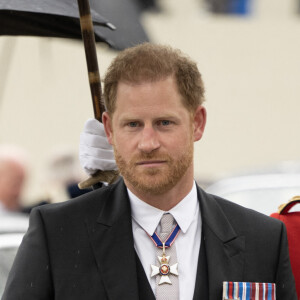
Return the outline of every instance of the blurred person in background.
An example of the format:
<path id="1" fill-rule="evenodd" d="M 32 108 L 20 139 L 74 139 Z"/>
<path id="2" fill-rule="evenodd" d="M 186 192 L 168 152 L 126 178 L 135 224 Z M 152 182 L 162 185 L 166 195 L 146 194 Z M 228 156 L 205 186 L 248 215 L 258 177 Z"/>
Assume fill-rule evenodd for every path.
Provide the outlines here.
<path id="1" fill-rule="evenodd" d="M 21 196 L 24 184 L 26 179 L 27 173 L 27 160 L 25 151 L 22 149 L 12 145 L 1 145 L 0 148 L 0 214 L 9 213 L 22 212 Z"/>
<path id="2" fill-rule="evenodd" d="M 21 203 L 23 187 L 27 178 L 28 171 L 27 169 L 28 161 L 26 153 L 23 149 L 14 145 L 0 145 L 0 298 L 1 298 L 7 278 L 10 269 L 22 238 L 28 227 L 29 217 L 23 213 L 22 201 Z"/>
<path id="3" fill-rule="evenodd" d="M 46 193 L 47 198 L 51 199 L 51 203 L 65 201 L 71 198 L 74 198 L 92 190 L 93 189 L 86 189 L 80 190 L 78 187 L 78 182 L 82 180 L 85 175 L 82 170 L 81 166 L 79 165 L 78 156 L 68 145 L 59 145 L 50 150 L 48 154 L 46 159 L 45 170 L 45 178 L 44 189 Z"/>
<path id="4" fill-rule="evenodd" d="M 40 200 L 33 204 L 29 205 L 25 205 L 22 198 L 23 190 L 27 179 L 29 175 L 28 170 L 29 163 L 28 156 L 25 150 L 21 147 L 14 145 L 4 144 L 0 146 L 0 215 L 9 215 L 14 216 L 24 214 L 29 214 L 34 207 L 50 203 L 48 200 Z"/>

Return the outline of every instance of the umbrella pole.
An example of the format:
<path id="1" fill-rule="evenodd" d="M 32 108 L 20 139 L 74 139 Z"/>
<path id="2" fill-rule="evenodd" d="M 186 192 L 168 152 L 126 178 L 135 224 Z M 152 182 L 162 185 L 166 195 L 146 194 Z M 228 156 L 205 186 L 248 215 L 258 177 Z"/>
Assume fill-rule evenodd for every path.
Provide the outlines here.
<path id="1" fill-rule="evenodd" d="M 96 49 L 94 32 L 92 19 L 90 11 L 90 6 L 88 0 L 78 0 L 79 11 L 80 15 L 80 21 L 82 37 L 84 42 L 85 53 L 87 65 L 89 82 L 90 86 L 91 94 L 93 102 L 94 115 L 97 120 L 100 121 L 102 120 L 102 113 L 105 109 L 102 99 L 102 93 L 98 63 Z"/>
<path id="2" fill-rule="evenodd" d="M 87 64 L 89 81 L 94 111 L 94 115 L 97 120 L 101 122 L 102 120 L 102 113 L 106 110 L 102 100 L 102 93 L 100 77 L 96 50 L 96 46 L 93 25 L 90 9 L 89 0 L 78 0 L 78 4 L 80 17 L 80 21 L 82 36 L 84 43 L 85 53 Z M 99 182 L 104 182 L 113 183 L 118 177 L 119 173 L 116 171 L 103 171 L 99 170 L 94 174 L 86 180 L 79 183 L 78 185 L 80 189 L 84 189 L 92 186 Z"/>

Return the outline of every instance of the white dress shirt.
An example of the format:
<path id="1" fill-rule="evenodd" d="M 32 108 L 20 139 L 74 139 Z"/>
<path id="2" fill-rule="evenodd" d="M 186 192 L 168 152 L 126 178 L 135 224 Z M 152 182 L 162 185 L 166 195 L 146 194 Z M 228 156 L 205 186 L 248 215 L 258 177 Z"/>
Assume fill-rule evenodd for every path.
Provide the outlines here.
<path id="1" fill-rule="evenodd" d="M 197 190 L 195 182 L 193 187 L 187 196 L 168 212 L 174 217 L 181 230 L 177 238 L 172 247 L 176 247 L 177 258 L 178 262 L 179 282 L 179 294 L 181 300 L 192 300 L 194 292 L 201 239 L 201 230 L 202 224 L 201 217 L 197 195 Z M 160 232 L 159 223 L 162 216 L 166 212 L 156 208 L 137 198 L 128 188 L 128 192 L 131 205 L 132 221 L 132 226 L 135 249 L 145 271 L 147 277 L 155 295 L 156 283 L 155 276 L 151 278 L 151 264 L 158 265 L 156 254 L 156 248 L 153 242 L 148 235 L 152 236 L 155 231 Z"/>

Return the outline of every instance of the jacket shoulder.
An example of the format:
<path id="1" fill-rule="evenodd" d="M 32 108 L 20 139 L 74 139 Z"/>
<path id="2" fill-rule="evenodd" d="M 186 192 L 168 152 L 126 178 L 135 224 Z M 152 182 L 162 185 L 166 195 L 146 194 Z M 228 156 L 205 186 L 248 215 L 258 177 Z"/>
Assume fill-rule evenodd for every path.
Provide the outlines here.
<path id="1" fill-rule="evenodd" d="M 221 209 L 232 225 L 239 231 L 250 232 L 248 231 L 254 232 L 257 234 L 265 232 L 272 233 L 270 232 L 281 234 L 282 228 L 285 225 L 281 221 L 256 211 L 252 209 L 247 208 L 228 200 L 215 195 L 210 194 L 206 194 L 210 201 L 214 201 Z"/>
<path id="2" fill-rule="evenodd" d="M 87 193 L 75 198 L 67 200 L 65 202 L 49 204 L 34 208 L 33 213 L 39 212 L 43 217 L 53 217 L 58 218 L 63 217 L 70 218 L 72 215 L 72 218 L 81 218 L 87 215 L 91 216 L 94 215 L 98 215 L 102 208 L 111 197 L 115 190 L 115 185 L 111 185 L 109 186 L 105 186 Z"/>

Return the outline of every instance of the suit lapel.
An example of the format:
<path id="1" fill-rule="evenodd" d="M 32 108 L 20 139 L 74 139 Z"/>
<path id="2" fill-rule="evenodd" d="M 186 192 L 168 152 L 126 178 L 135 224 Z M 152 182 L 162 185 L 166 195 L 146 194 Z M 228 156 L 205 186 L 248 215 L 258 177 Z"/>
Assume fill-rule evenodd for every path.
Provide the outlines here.
<path id="1" fill-rule="evenodd" d="M 108 295 L 108 299 L 114 300 L 125 299 L 131 299 L 135 300 L 139 299 L 138 294 L 138 289 L 136 269 L 136 263 L 132 231 L 130 206 L 126 188 L 122 180 L 112 187 L 103 195 L 103 198 L 98 201 L 106 201 L 96 222 L 92 223 L 87 220 L 87 225 L 90 239 L 99 271 Z"/>
<path id="2" fill-rule="evenodd" d="M 137 254 L 136 255 L 137 269 L 137 273 L 139 292 L 139 299 L 146 300 L 155 300 L 155 297 L 152 289 L 147 278 L 143 267 Z"/>
<path id="3" fill-rule="evenodd" d="M 202 234 L 201 244 L 198 261 L 197 271 L 195 287 L 194 293 L 193 300 L 204 299 L 209 299 L 208 294 L 208 278 L 207 263 L 206 252 L 205 241 Z"/>
<path id="4" fill-rule="evenodd" d="M 202 228 L 207 260 L 209 292 L 209 299 L 221 299 L 222 285 L 223 281 L 241 281 L 243 277 L 244 257 L 245 241 L 243 236 L 238 236 L 221 208 L 213 196 L 206 193 L 200 189 L 198 189 L 198 197 L 200 202 L 200 206 L 202 218 Z"/>
<path id="5" fill-rule="evenodd" d="M 100 274 L 108 295 L 108 299 L 114 300 L 127 299 L 138 300 L 139 298 L 137 275 L 137 268 L 132 231 L 131 216 L 131 211 L 126 188 L 122 180 L 115 185 L 111 187 L 101 194 L 104 198 L 98 201 L 104 202 L 97 222 L 90 220 L 86 220 L 88 232 Z M 209 291 L 209 299 L 213 300 L 221 298 L 223 281 L 242 281 L 244 261 L 244 250 L 245 244 L 244 237 L 236 234 L 227 217 L 219 205 L 214 198 L 198 188 L 198 195 L 202 218 L 202 231 L 206 253 Z M 196 287 L 203 286 L 201 283 L 201 276 L 197 276 L 196 283 Z"/>

